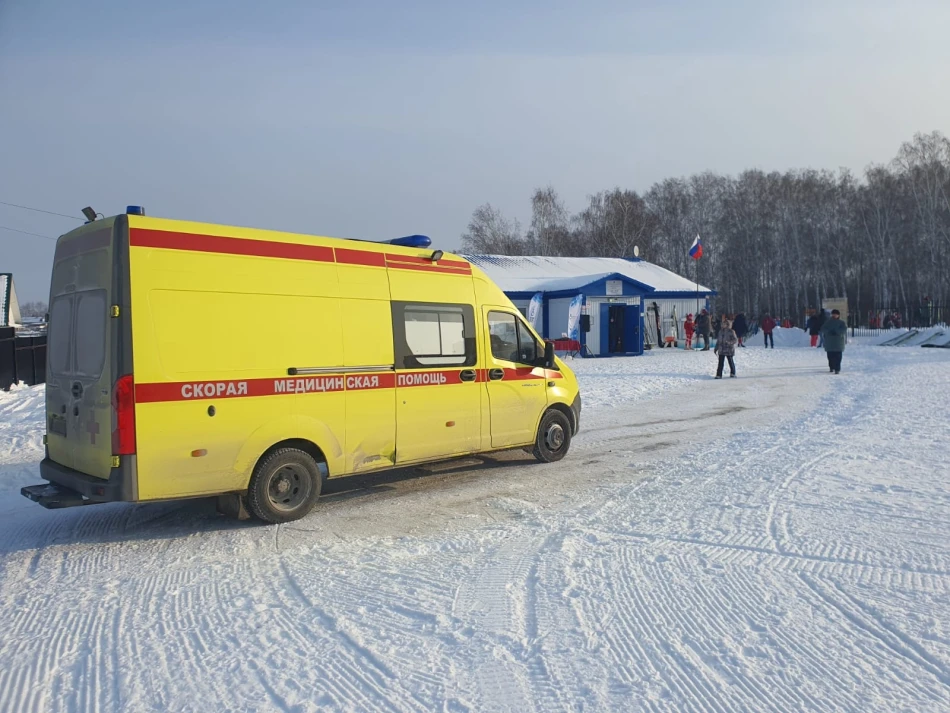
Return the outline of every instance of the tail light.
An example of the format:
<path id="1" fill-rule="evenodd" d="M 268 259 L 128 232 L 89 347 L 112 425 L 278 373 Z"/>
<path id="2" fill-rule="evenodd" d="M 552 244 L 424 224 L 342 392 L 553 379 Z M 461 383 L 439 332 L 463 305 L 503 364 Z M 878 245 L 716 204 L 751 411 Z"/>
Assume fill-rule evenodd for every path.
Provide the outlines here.
<path id="1" fill-rule="evenodd" d="M 112 405 L 115 415 L 116 427 L 112 435 L 112 443 L 113 455 L 133 455 L 136 451 L 135 415 L 134 378 L 131 374 L 120 377 L 114 385 L 112 396 Z"/>

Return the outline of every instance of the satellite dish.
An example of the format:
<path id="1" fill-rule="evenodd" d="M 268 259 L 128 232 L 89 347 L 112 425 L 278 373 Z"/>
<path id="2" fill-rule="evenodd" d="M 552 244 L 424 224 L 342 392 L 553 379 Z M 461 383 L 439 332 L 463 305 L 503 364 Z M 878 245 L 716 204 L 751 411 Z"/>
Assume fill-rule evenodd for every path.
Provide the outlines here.
<path id="1" fill-rule="evenodd" d="M 640 247 L 636 246 L 634 248 L 634 255 L 635 257 L 639 257 L 639 252 L 640 254 L 639 248 Z"/>

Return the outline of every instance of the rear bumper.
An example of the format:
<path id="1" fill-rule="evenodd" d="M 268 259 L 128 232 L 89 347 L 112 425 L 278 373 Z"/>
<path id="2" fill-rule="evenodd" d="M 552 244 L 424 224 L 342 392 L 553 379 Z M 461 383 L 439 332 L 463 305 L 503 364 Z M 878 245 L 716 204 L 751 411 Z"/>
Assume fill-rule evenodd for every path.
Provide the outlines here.
<path id="1" fill-rule="evenodd" d="M 121 467 L 112 469 L 108 481 L 63 466 L 47 458 L 40 462 L 40 476 L 51 483 L 73 491 L 93 502 L 136 501 L 136 495 L 134 485 L 134 463 L 124 463 Z"/>

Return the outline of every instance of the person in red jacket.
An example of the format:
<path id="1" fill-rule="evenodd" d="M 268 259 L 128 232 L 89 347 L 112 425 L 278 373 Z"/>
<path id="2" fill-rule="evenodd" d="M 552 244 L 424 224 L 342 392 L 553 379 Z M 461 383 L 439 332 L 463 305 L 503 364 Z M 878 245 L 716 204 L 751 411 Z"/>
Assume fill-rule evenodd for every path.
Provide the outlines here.
<path id="1" fill-rule="evenodd" d="M 686 338 L 685 349 L 690 350 L 692 349 L 692 340 L 695 329 L 695 327 L 692 314 L 688 314 L 684 323 L 684 330 Z"/>
<path id="2" fill-rule="evenodd" d="M 766 313 L 760 324 L 764 335 L 765 347 L 768 348 L 771 341 L 771 346 L 774 350 L 774 339 L 773 332 L 776 326 L 777 326 L 775 320 L 770 315 Z"/>

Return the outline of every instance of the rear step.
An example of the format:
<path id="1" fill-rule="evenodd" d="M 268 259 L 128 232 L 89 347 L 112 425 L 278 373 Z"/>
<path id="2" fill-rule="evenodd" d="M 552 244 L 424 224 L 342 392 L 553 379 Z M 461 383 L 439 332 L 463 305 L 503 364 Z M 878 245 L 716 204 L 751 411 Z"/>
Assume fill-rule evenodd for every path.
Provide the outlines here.
<path id="1" fill-rule="evenodd" d="M 94 504 L 99 502 L 84 498 L 80 493 L 74 490 L 50 483 L 45 483 L 21 488 L 21 495 L 49 509 L 57 509 Z"/>

